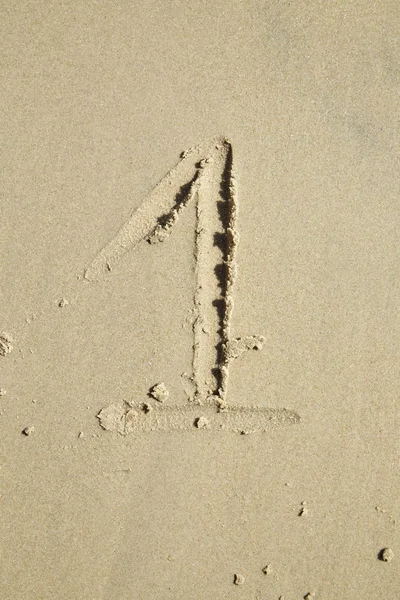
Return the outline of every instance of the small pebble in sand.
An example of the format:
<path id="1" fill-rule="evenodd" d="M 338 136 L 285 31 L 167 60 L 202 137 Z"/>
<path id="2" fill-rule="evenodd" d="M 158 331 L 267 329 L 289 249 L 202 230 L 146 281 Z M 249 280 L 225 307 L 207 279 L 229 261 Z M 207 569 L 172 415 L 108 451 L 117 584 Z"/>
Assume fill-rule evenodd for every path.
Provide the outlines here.
<path id="1" fill-rule="evenodd" d="M 304 596 L 304 600 L 313 600 L 315 598 L 315 594 L 313 593 L 308 593 Z"/>
<path id="2" fill-rule="evenodd" d="M 243 575 L 239 574 L 235 574 L 234 577 L 234 584 L 237 585 L 243 585 L 245 581 L 245 579 Z"/>
<path id="3" fill-rule="evenodd" d="M 0 397 L 7 395 L 5 394 L 7 393 L 5 389 L 1 388 L 0 389 Z"/>
<path id="4" fill-rule="evenodd" d="M 380 552 L 379 556 L 380 560 L 384 561 L 385 562 L 390 562 L 392 561 L 394 557 L 394 553 L 391 548 L 383 548 Z"/>
<path id="5" fill-rule="evenodd" d="M 165 402 L 169 397 L 169 392 L 164 383 L 162 382 L 153 386 L 150 390 L 150 395 L 156 400 L 161 403 Z"/>
<path id="6" fill-rule="evenodd" d="M 25 427 L 22 431 L 22 434 L 26 436 L 30 436 L 34 431 L 34 426 L 27 426 L 29 427 Z"/>
<path id="7" fill-rule="evenodd" d="M 267 564 L 262 570 L 262 572 L 266 575 L 270 575 L 272 572 L 272 566 L 271 564 Z"/>
<path id="8" fill-rule="evenodd" d="M 195 421 L 195 426 L 200 429 L 204 429 L 209 428 L 209 422 L 207 418 L 203 416 L 198 418 Z"/>
<path id="9" fill-rule="evenodd" d="M 146 403 L 143 403 L 141 406 L 143 412 L 147 414 L 153 410 L 153 408 L 150 404 Z"/>
<path id="10" fill-rule="evenodd" d="M 79 431 L 78 438 L 82 438 L 84 435 L 85 434 L 81 431 L 80 433 Z"/>
<path id="11" fill-rule="evenodd" d="M 62 308 L 68 305 L 69 303 L 67 299 L 63 297 L 59 302 L 58 305 L 61 309 Z"/>
<path id="12" fill-rule="evenodd" d="M 0 356 L 4 356 L 10 353 L 13 349 L 12 343 L 13 341 L 13 337 L 9 334 L 4 332 L 0 334 Z"/>

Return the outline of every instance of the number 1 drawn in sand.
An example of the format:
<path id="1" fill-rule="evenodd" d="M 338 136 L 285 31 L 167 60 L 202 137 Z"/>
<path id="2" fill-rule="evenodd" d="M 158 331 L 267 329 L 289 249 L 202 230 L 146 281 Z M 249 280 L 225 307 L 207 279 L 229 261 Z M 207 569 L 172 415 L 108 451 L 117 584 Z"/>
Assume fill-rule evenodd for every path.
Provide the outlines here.
<path id="1" fill-rule="evenodd" d="M 168 238 L 182 210 L 192 201 L 196 207 L 195 244 L 195 288 L 194 299 L 192 373 L 183 375 L 183 383 L 189 398 L 186 407 L 167 403 L 155 406 L 151 411 L 147 405 L 131 403 L 121 406 L 112 405 L 103 409 L 98 416 L 101 426 L 106 429 L 114 429 L 123 434 L 136 430 L 147 431 L 197 428 L 226 429 L 240 432 L 263 431 L 275 425 L 298 423 L 300 419 L 297 413 L 287 409 L 258 406 L 232 405 L 227 402 L 228 379 L 230 363 L 248 350 L 261 349 L 265 338 L 257 335 L 234 339 L 231 334 L 231 319 L 233 307 L 233 287 L 236 276 L 236 262 L 235 255 L 238 239 L 236 224 L 238 204 L 236 183 L 233 173 L 232 147 L 229 141 L 222 138 L 198 146 L 182 154 L 182 159 L 174 169 L 164 177 L 112 240 L 99 252 L 85 272 L 85 279 L 91 282 L 100 280 L 111 272 L 127 252 L 146 240 L 151 244 L 163 242 Z"/>

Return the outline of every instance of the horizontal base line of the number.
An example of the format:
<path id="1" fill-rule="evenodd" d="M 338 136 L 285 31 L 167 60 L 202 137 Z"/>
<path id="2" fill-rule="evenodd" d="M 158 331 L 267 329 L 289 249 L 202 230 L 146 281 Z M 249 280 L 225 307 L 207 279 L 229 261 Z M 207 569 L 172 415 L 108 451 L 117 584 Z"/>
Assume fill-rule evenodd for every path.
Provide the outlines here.
<path id="1" fill-rule="evenodd" d="M 156 406 L 150 412 L 145 412 L 140 408 L 131 408 L 127 410 L 123 419 L 114 424 L 102 422 L 101 412 L 99 415 L 100 425 L 105 429 L 118 431 L 122 436 L 135 432 L 170 431 L 228 431 L 243 434 L 268 431 L 276 427 L 294 425 L 300 423 L 300 416 L 294 411 L 284 408 L 275 408 L 256 406 L 244 406 L 232 405 L 223 410 L 218 410 L 212 406 L 191 404 L 187 406 Z"/>

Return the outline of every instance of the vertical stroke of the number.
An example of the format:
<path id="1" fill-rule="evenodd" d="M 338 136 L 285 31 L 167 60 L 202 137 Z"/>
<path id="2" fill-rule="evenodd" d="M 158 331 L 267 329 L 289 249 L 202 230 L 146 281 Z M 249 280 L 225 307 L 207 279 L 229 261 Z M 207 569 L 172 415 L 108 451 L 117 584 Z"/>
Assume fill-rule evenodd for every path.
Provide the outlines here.
<path id="1" fill-rule="evenodd" d="M 195 398 L 200 404 L 209 397 L 218 402 L 224 402 L 226 398 L 228 378 L 228 365 L 225 352 L 230 340 L 230 325 L 233 306 L 233 285 L 236 275 L 235 252 L 238 236 L 236 229 L 237 205 L 236 189 L 233 176 L 232 149 L 229 142 L 224 141 L 204 163 L 204 171 L 199 179 L 196 202 L 196 278 L 193 369 L 196 388 Z M 215 243 L 218 236 L 222 244 Z"/>

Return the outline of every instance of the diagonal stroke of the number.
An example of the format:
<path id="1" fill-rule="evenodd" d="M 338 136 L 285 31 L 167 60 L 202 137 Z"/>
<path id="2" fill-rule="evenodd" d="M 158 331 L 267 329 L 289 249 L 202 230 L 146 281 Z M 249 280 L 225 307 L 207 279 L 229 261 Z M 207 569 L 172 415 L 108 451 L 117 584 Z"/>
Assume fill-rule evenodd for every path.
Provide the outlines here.
<path id="1" fill-rule="evenodd" d="M 231 339 L 231 319 L 233 307 L 233 287 L 236 275 L 235 253 L 238 237 L 236 221 L 238 208 L 236 184 L 233 172 L 232 145 L 223 137 L 198 146 L 184 153 L 179 163 L 163 178 L 117 234 L 96 256 L 83 275 L 87 281 L 98 281 L 108 274 L 128 252 L 145 240 L 151 243 L 162 242 L 168 237 L 181 212 L 189 202 L 195 202 L 196 208 L 195 276 L 196 280 L 194 303 L 192 375 L 187 377 L 186 383 L 190 383 L 192 406 L 187 406 L 188 414 L 193 412 L 196 406 L 200 406 L 208 413 L 212 407 L 225 415 L 228 428 L 241 430 L 240 422 L 255 429 L 264 429 L 275 423 L 297 423 L 300 417 L 293 411 L 263 407 L 231 406 L 226 403 L 229 363 L 247 350 L 260 348 L 264 340 L 259 336 Z M 182 428 L 181 418 L 174 422 L 170 417 L 170 411 L 181 412 L 177 407 L 158 407 L 157 428 Z M 148 428 L 153 419 L 147 417 Z"/>

